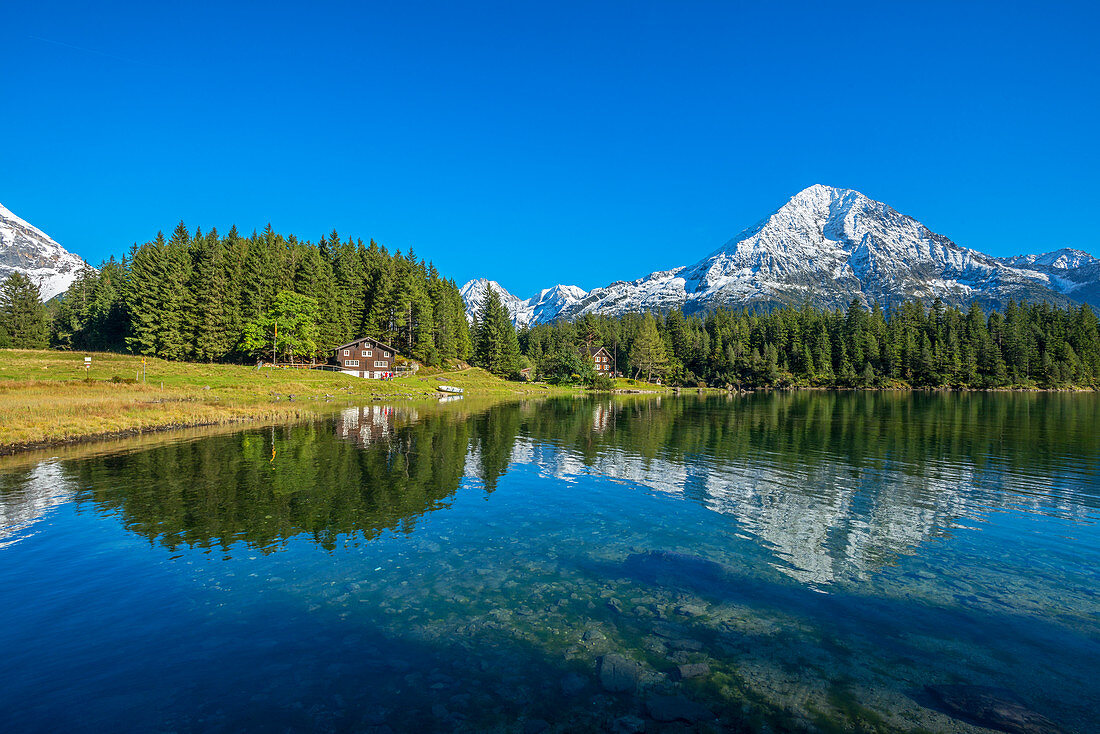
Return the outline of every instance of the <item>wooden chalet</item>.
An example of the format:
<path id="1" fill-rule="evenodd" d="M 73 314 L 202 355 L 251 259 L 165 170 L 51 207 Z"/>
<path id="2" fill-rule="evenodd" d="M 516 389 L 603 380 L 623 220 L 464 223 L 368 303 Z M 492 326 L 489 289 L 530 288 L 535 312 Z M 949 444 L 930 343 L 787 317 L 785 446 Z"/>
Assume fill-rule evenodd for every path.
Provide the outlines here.
<path id="1" fill-rule="evenodd" d="M 603 376 L 612 377 L 616 374 L 614 362 L 612 355 L 606 348 L 602 347 L 582 347 L 580 351 L 582 356 L 592 362 L 598 376 Z"/>
<path id="2" fill-rule="evenodd" d="M 397 354 L 394 348 L 373 338 L 365 337 L 338 347 L 334 351 L 334 360 L 340 371 L 358 377 L 372 379 L 391 379 L 394 375 L 394 366 Z"/>

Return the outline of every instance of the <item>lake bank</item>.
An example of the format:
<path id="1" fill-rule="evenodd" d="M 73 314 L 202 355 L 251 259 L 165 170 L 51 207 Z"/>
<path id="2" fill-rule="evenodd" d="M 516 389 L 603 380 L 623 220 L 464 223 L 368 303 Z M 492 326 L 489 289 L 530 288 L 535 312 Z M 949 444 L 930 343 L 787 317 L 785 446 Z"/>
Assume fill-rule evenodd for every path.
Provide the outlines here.
<path id="1" fill-rule="evenodd" d="M 289 422 L 330 412 L 338 405 L 384 400 L 388 402 L 429 401 L 442 397 L 438 384 L 460 386 L 470 398 L 505 398 L 581 394 L 581 388 L 508 382 L 475 367 L 449 371 L 427 370 L 389 381 L 364 380 L 333 372 L 174 362 L 147 358 L 142 382 L 142 358 L 108 353 L 91 353 L 91 367 L 84 371 L 84 354 L 43 350 L 0 350 L 0 455 L 39 448 L 190 427 L 228 424 Z"/>

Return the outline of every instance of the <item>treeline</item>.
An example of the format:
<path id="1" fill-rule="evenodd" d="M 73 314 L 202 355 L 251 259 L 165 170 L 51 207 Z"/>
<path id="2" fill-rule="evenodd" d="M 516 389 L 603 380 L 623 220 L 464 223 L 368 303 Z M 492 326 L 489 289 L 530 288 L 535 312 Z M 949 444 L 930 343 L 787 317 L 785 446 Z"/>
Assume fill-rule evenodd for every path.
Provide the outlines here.
<path id="1" fill-rule="evenodd" d="M 869 310 L 855 300 L 847 310 L 822 311 L 811 307 L 775 309 L 767 313 L 716 311 L 698 318 L 673 311 L 661 316 L 633 314 L 616 317 L 585 315 L 573 323 L 561 322 L 521 330 L 518 340 L 527 363 L 545 380 L 592 380 L 592 365 L 578 357 L 581 346 L 604 346 L 612 354 L 617 370 L 627 376 L 665 380 L 668 384 L 749 387 L 775 386 L 877 387 L 910 385 L 919 387 L 1096 386 L 1100 383 L 1100 338 L 1097 315 L 1087 306 L 1063 309 L 1044 304 L 1008 304 L 1004 312 L 985 313 L 974 304 L 966 313 L 936 300 L 930 307 L 916 301 L 903 303 L 888 314 L 876 305 Z"/>
<path id="2" fill-rule="evenodd" d="M 263 356 L 284 360 L 323 358 L 335 347 L 362 336 L 375 337 L 395 347 L 399 353 L 430 365 L 469 357 L 472 347 L 462 300 L 454 281 L 442 278 L 432 264 L 416 258 L 412 251 L 390 253 L 372 240 L 342 239 L 335 231 L 314 243 L 275 233 L 270 226 L 245 238 L 234 228 L 222 237 L 216 230 L 190 232 L 181 222 L 167 240 L 160 233 L 151 241 L 132 248 L 127 258 L 107 261 L 98 272 L 87 268 L 67 291 L 52 319 L 51 343 L 60 348 L 134 352 L 173 360 L 244 361 Z"/>
<path id="3" fill-rule="evenodd" d="M 465 359 L 500 376 L 598 384 L 592 361 L 581 350 L 606 346 L 616 370 L 627 376 L 687 386 L 956 387 L 1100 387 L 1100 327 L 1092 308 L 1009 303 L 1003 312 L 985 313 L 974 304 L 965 312 L 936 300 L 929 307 L 916 300 L 883 311 L 877 304 L 868 309 L 856 300 L 845 311 L 786 307 L 764 312 L 719 310 L 702 316 L 636 314 L 612 317 L 587 314 L 577 319 L 515 330 L 498 294 L 489 288 L 469 327 L 458 288 L 422 259 L 330 233 L 315 244 L 265 230 L 242 238 L 234 228 L 223 238 L 216 231 L 192 233 L 181 223 L 172 234 L 133 248 L 126 258 L 84 271 L 48 316 L 30 280 L 16 273 L 0 284 L 0 346 L 42 347 L 133 352 L 177 360 L 241 361 L 274 355 L 279 359 L 326 358 L 332 348 L 364 335 L 390 343 L 402 355 L 432 366 Z"/>

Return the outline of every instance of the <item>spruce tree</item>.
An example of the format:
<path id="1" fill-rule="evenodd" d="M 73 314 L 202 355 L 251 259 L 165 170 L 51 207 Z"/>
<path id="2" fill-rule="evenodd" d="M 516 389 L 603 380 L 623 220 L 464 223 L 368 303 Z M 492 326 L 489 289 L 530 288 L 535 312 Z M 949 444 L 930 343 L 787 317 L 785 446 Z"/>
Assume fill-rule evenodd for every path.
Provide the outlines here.
<path id="1" fill-rule="evenodd" d="M 38 349 L 47 347 L 48 331 L 45 306 L 41 303 L 39 287 L 29 278 L 20 272 L 13 272 L 0 285 L 0 327 L 3 331 L 2 339 L 9 347 L 25 349 Z"/>

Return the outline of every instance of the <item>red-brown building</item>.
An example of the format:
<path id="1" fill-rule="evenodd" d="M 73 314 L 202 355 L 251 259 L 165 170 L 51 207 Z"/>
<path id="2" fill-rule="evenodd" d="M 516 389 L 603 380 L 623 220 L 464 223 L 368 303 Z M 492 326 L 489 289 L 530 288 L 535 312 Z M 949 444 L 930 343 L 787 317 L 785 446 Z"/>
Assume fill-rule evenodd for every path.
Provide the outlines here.
<path id="1" fill-rule="evenodd" d="M 615 367 L 613 358 L 609 351 L 604 347 L 581 347 L 582 356 L 592 361 L 594 367 L 597 375 L 611 377 L 615 375 Z"/>
<path id="2" fill-rule="evenodd" d="M 394 376 L 394 365 L 397 354 L 394 348 L 375 339 L 364 337 L 335 349 L 334 358 L 341 371 L 361 378 L 386 379 Z"/>

